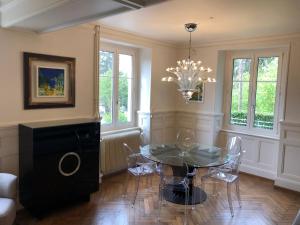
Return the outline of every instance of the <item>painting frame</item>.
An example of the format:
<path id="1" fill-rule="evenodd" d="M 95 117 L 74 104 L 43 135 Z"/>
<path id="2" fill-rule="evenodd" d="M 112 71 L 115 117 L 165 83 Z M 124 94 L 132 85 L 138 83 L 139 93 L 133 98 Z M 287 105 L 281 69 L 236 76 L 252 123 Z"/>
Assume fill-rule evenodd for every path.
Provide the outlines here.
<path id="1" fill-rule="evenodd" d="M 196 86 L 196 89 L 198 89 L 198 91 L 193 92 L 191 99 L 189 99 L 189 102 L 202 103 L 204 102 L 204 98 L 205 88 L 204 82 L 202 82 Z"/>
<path id="2" fill-rule="evenodd" d="M 76 59 L 71 57 L 67 57 L 50 55 L 27 52 L 23 52 L 23 59 L 24 91 L 24 109 L 32 109 L 55 108 L 75 107 L 75 69 Z"/>

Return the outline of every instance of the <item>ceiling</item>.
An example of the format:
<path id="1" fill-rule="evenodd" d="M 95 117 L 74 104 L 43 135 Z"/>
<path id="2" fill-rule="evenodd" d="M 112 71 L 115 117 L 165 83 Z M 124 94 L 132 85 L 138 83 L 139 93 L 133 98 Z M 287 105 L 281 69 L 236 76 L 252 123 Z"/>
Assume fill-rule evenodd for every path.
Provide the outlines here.
<path id="1" fill-rule="evenodd" d="M 108 17 L 98 20 L 103 25 L 154 39 L 177 44 L 183 43 L 188 41 L 188 34 L 184 29 L 184 24 L 190 22 L 195 22 L 199 24 L 197 31 L 194 32 L 192 38 L 194 43 L 201 43 L 259 37 L 296 33 L 300 32 L 300 0 L 170 0 L 160 4 Z"/>
<path id="2" fill-rule="evenodd" d="M 14 1 L 12 0 L 0 0 L 0 6 L 3 6 L 9 3 L 10 2 Z"/>
<path id="3" fill-rule="evenodd" d="M 47 32 L 94 21 L 98 19 L 128 11 L 136 10 L 140 8 L 145 8 L 165 1 L 167 0 L 0 0 L 0 26 L 6 28 L 24 29 L 39 32 Z"/>

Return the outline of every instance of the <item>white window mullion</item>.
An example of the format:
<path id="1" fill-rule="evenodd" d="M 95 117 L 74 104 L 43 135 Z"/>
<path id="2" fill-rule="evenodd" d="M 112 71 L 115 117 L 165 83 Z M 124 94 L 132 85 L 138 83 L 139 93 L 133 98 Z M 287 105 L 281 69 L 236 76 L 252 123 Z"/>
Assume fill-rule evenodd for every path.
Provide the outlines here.
<path id="1" fill-rule="evenodd" d="M 249 128 L 252 129 L 253 127 L 255 113 L 256 99 L 257 78 L 257 71 L 258 61 L 256 55 L 253 55 L 252 60 L 252 65 L 251 80 L 250 84 L 251 86 L 249 90 L 250 99 L 249 104 Z"/>
<path id="2" fill-rule="evenodd" d="M 117 127 L 118 123 L 118 87 L 119 69 L 119 53 L 117 49 L 115 52 L 114 68 L 113 89 L 113 123 L 115 128 Z"/>
<path id="3" fill-rule="evenodd" d="M 130 118 L 131 124 L 134 120 L 134 116 L 133 112 L 135 111 L 134 107 L 135 95 L 134 97 L 135 88 L 135 84 L 134 86 L 135 79 L 133 78 L 137 77 L 135 75 L 135 66 L 134 68 L 135 63 L 135 59 L 134 55 L 130 55 L 132 56 L 132 61 L 131 65 L 132 69 L 131 81 L 129 83 L 128 88 L 129 86 L 128 101 L 128 109 L 130 112 Z"/>
<path id="4" fill-rule="evenodd" d="M 275 123 L 274 129 L 276 133 L 279 129 L 278 130 L 279 122 L 280 107 L 281 101 L 280 103 L 281 97 L 282 92 L 281 94 L 282 87 L 281 89 L 282 79 L 282 67 L 283 61 L 282 63 L 283 53 L 282 53 L 277 56 L 279 56 L 278 65 L 277 76 L 276 93 L 275 107 L 274 112 L 274 125 Z"/>

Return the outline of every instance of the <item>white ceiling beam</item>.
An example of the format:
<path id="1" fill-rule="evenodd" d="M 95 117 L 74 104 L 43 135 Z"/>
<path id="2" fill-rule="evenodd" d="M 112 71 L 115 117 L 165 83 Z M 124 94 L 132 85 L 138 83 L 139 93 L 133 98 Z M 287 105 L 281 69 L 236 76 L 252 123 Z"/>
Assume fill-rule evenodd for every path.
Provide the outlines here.
<path id="1" fill-rule="evenodd" d="M 8 27 L 31 30 L 37 32 L 47 32 L 67 27 L 89 22 L 105 17 L 142 7 L 143 1 L 141 0 L 122 0 L 118 1 L 112 0 L 13 0 L 0 8 L 1 18 L 0 16 L 1 27 L 10 28 Z"/>
<path id="2" fill-rule="evenodd" d="M 19 22 L 35 16 L 42 13 L 52 9 L 60 6 L 72 0 L 37 0 L 14 0 L 1 7 L 1 26 L 4 27 L 10 27 Z"/>

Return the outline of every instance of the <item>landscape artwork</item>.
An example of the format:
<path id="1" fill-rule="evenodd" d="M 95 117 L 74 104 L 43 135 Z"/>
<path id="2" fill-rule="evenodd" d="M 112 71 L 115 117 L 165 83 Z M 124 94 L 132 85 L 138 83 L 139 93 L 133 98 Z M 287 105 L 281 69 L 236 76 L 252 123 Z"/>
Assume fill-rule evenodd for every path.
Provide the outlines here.
<path id="1" fill-rule="evenodd" d="M 38 81 L 37 84 L 37 96 L 40 97 L 64 97 L 65 95 L 65 69 L 60 68 L 56 68 L 38 67 L 37 70 Z"/>
<path id="2" fill-rule="evenodd" d="M 27 52 L 23 52 L 24 84 L 24 109 L 62 108 L 69 107 L 75 107 L 75 71 L 76 59 L 71 57 L 58 56 Z"/>
<path id="3" fill-rule="evenodd" d="M 197 91 L 193 93 L 193 94 L 190 100 L 188 101 L 194 101 L 203 102 L 203 95 L 204 85 L 202 82 L 200 85 L 199 83 L 196 87 Z"/>

